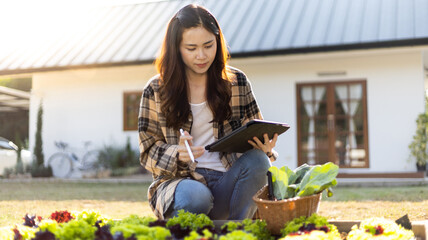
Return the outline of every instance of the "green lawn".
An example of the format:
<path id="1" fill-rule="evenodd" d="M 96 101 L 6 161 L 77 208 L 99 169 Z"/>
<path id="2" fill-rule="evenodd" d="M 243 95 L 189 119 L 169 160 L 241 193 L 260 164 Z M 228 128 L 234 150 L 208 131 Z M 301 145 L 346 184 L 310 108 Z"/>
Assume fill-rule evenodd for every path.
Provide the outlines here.
<path id="1" fill-rule="evenodd" d="M 411 221 L 420 220 L 428 220 L 428 186 L 413 186 L 411 187 L 338 187 L 334 189 L 334 196 L 330 198 L 323 197 L 319 211 L 320 214 L 334 220 L 359 220 L 371 217 L 383 217 L 395 220 L 407 213 Z"/>
<path id="2" fill-rule="evenodd" d="M 89 183 L 67 182 L 33 182 L 29 183 L 23 182 L 11 182 L 7 183 L 0 183 L 0 201 L 19 200 L 49 200 L 53 201 L 76 200 L 93 200 L 116 201 L 143 202 L 147 201 L 147 190 L 150 183 Z"/>
<path id="3" fill-rule="evenodd" d="M 115 218 L 122 218 L 131 214 L 137 214 L 141 216 L 153 215 L 147 201 L 147 193 L 148 183 L 91 183 L 39 182 L 20 183 L 16 182 L 0 182 L 0 227 L 22 222 L 22 218 L 26 213 L 46 217 L 51 213 L 58 210 L 80 211 L 86 209 L 94 209 L 99 211 L 103 214 Z M 418 187 L 362 188 L 336 187 L 332 198 L 322 197 L 319 213 L 331 219 L 340 219 L 355 220 L 375 216 L 382 216 L 394 219 L 408 213 L 411 220 L 428 220 L 428 186 L 419 186 Z"/>
<path id="4" fill-rule="evenodd" d="M 399 202 L 403 201 L 420 202 L 428 199 L 428 186 L 412 186 L 410 187 L 339 187 L 333 188 L 334 193 L 333 197 L 329 198 L 324 197 L 323 200 L 332 201 L 386 201 Z"/>
<path id="5" fill-rule="evenodd" d="M 44 217 L 48 217 L 50 213 L 59 210 L 81 211 L 85 209 L 93 209 L 99 211 L 103 214 L 116 219 L 125 217 L 131 214 L 137 214 L 143 216 L 150 215 L 154 216 L 147 202 L 147 193 L 148 183 L 76 183 L 54 182 L 43 182 L 21 183 L 10 182 L 8 183 L 0 182 L 0 227 L 22 222 L 22 218 L 27 213 Z"/>

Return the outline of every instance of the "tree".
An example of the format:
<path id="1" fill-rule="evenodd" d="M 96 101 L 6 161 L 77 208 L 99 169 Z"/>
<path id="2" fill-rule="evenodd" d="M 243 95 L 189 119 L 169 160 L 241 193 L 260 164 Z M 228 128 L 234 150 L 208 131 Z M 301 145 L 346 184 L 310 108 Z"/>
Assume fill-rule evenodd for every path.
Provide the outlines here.
<path id="1" fill-rule="evenodd" d="M 36 167 L 38 167 L 43 166 L 44 162 L 43 146 L 42 137 L 42 124 L 43 110 L 42 103 L 40 103 L 37 116 L 37 120 L 36 124 L 37 124 L 35 139 L 34 154 L 36 162 Z"/>
<path id="2" fill-rule="evenodd" d="M 40 103 L 37 116 L 37 120 L 36 124 L 37 126 L 36 130 L 35 141 L 34 152 L 35 160 L 33 160 L 33 165 L 31 171 L 32 178 L 33 177 L 51 177 L 52 175 L 52 170 L 50 166 L 46 167 L 44 165 L 43 143 L 42 140 L 42 132 L 43 110 L 42 103 Z"/>

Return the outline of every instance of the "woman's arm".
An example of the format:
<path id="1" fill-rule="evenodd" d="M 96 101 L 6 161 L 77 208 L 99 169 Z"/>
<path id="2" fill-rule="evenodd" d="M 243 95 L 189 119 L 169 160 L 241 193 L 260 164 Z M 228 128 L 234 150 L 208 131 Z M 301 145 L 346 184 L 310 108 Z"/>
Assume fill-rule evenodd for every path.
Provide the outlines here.
<path id="1" fill-rule="evenodd" d="M 150 83 L 143 91 L 140 107 L 138 127 L 139 135 L 140 161 L 141 165 L 156 175 L 175 175 L 177 168 L 177 161 L 178 145 L 167 144 L 165 139 L 166 139 L 162 131 L 158 116 L 153 87 Z"/>

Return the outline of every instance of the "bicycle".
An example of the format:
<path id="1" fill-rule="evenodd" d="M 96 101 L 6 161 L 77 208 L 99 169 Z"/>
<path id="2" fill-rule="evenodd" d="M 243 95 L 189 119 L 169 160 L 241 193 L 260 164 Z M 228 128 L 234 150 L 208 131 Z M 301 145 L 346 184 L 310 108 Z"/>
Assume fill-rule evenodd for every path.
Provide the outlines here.
<path id="1" fill-rule="evenodd" d="M 55 146 L 61 151 L 53 154 L 48 160 L 48 164 L 52 169 L 54 177 L 65 178 L 69 177 L 76 168 L 82 171 L 84 171 L 96 169 L 96 167 L 98 160 L 99 150 L 88 150 L 89 145 L 92 144 L 88 141 L 84 142 L 84 146 L 85 152 L 80 159 L 73 151 L 68 150 L 68 144 L 59 140 L 58 142 L 55 142 Z"/>

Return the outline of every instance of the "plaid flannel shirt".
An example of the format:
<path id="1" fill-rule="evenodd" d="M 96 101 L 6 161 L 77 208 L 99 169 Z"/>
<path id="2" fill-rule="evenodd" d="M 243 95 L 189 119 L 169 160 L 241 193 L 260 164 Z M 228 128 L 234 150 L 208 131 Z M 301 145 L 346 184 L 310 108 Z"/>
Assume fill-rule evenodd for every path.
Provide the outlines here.
<path id="1" fill-rule="evenodd" d="M 173 202 L 175 189 L 179 182 L 187 177 L 205 183 L 204 177 L 194 171 L 196 167 L 196 163 L 183 163 L 177 159 L 178 152 L 177 151 L 180 135 L 179 131 L 166 127 L 166 120 L 164 115 L 161 110 L 161 102 L 159 96 L 159 87 L 160 83 L 159 74 L 151 79 L 145 87 L 142 96 L 140 107 L 138 127 L 139 133 L 140 162 L 146 169 L 152 173 L 154 181 L 150 186 L 148 190 L 148 199 L 151 207 L 157 217 L 163 219 L 166 212 Z M 232 92 L 230 103 L 232 114 L 231 118 L 223 122 L 213 122 L 213 132 L 216 140 L 226 135 L 253 119 L 262 119 L 262 115 L 253 94 L 251 86 L 244 73 L 234 68 L 230 68 L 235 77 L 232 82 L 231 88 Z M 239 157 L 234 153 L 220 153 L 221 162 L 227 171 L 237 159 Z M 190 133 L 193 120 L 192 114 L 189 115 L 189 121 L 182 128 Z"/>

